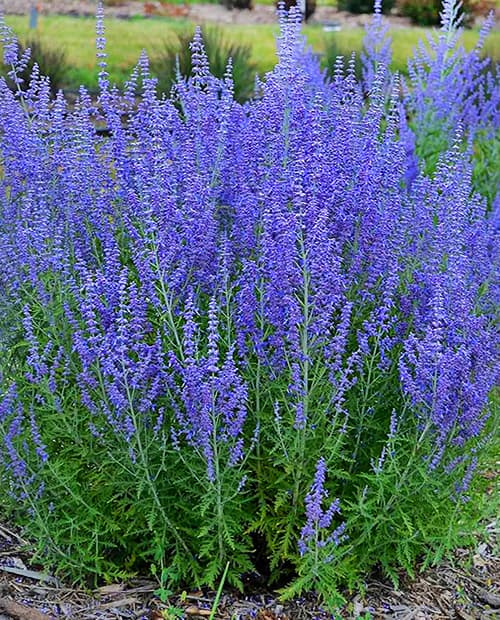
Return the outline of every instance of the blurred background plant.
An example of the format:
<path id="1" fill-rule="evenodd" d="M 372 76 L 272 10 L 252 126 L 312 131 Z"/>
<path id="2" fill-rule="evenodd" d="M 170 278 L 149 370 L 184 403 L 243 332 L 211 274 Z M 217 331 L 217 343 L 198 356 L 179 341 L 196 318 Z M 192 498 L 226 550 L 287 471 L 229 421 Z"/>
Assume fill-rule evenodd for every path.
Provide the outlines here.
<path id="1" fill-rule="evenodd" d="M 19 76 L 22 81 L 21 86 L 23 90 L 29 86 L 30 78 L 35 64 L 38 65 L 40 74 L 50 78 L 50 89 L 53 96 L 66 85 L 69 66 L 65 49 L 61 47 L 49 44 L 44 40 L 35 34 L 30 36 L 25 42 L 19 44 L 19 55 L 23 56 L 29 48 L 30 52 L 29 59 L 23 71 L 19 72 Z M 13 89 L 16 87 L 10 79 L 9 83 Z"/>
<path id="2" fill-rule="evenodd" d="M 317 0 L 305 0 L 305 17 L 306 21 L 313 15 L 316 10 L 317 6 Z M 287 10 L 294 6 L 298 6 L 300 10 L 301 6 L 300 3 L 297 3 L 296 0 L 284 0 L 282 3 Z M 281 2 L 277 2 L 276 5 L 279 6 Z"/>
<path id="3" fill-rule="evenodd" d="M 250 10 L 253 8 L 254 4 L 253 0 L 220 0 L 220 4 L 224 5 L 229 10 L 235 9 Z"/>
<path id="4" fill-rule="evenodd" d="M 372 0 L 338 0 L 337 7 L 341 10 L 348 11 L 355 14 L 368 13 L 372 13 L 374 4 Z M 396 3 L 396 0 L 384 0 L 382 4 L 382 13 L 389 13 L 394 7 Z"/>
<path id="5" fill-rule="evenodd" d="M 399 7 L 402 15 L 409 17 L 416 25 L 425 26 L 438 25 L 440 20 L 441 3 L 440 0 L 399 0 Z M 464 24 L 468 25 L 472 24 L 477 17 L 484 16 L 490 11 L 495 10 L 496 4 L 494 0 L 463 0 Z"/>
<path id="6" fill-rule="evenodd" d="M 337 33 L 333 32 L 325 35 L 323 45 L 323 52 L 320 57 L 322 66 L 325 70 L 326 74 L 329 79 L 333 78 L 336 71 L 339 67 L 340 62 L 346 72 L 349 68 L 353 72 L 357 80 L 361 79 L 362 73 L 362 66 L 360 50 L 352 51 L 350 55 L 346 53 L 345 47 L 340 41 Z"/>
<path id="7" fill-rule="evenodd" d="M 235 97 L 238 101 L 242 102 L 250 98 L 254 94 L 255 79 L 257 70 L 255 64 L 251 59 L 251 47 L 248 43 L 237 42 L 229 37 L 221 28 L 214 26 L 208 26 L 203 29 L 202 35 L 205 49 L 212 74 L 216 77 L 223 78 L 226 73 L 229 61 L 231 58 Z M 150 63 L 151 70 L 154 76 L 158 78 L 158 87 L 161 93 L 169 93 L 177 77 L 177 70 L 183 78 L 192 76 L 193 66 L 190 46 L 194 33 L 194 29 L 186 28 L 164 41 L 162 48 L 153 53 Z"/>

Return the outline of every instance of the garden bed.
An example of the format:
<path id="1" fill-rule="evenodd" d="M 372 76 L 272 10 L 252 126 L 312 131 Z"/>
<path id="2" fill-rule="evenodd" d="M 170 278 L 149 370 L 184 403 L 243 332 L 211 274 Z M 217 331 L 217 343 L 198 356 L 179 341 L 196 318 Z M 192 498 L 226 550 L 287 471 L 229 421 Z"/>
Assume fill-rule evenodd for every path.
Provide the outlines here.
<path id="1" fill-rule="evenodd" d="M 79 620 L 137 618 L 156 620 L 180 618 L 208 618 L 216 593 L 208 591 L 187 592 L 182 596 L 174 596 L 166 603 L 162 603 L 154 593 L 158 585 L 149 579 L 138 578 L 129 582 L 110 584 L 91 592 L 75 589 L 50 577 L 44 580 L 43 574 L 32 568 L 25 541 L 11 528 L 0 525 L 0 601 L 0 620 L 11 618 L 22 620 L 46 620 L 64 617 Z M 500 558 L 498 554 L 498 522 L 492 521 L 486 525 L 475 550 L 457 549 L 451 558 L 439 566 L 425 571 L 414 579 L 403 577 L 397 590 L 385 579 L 374 576 L 367 580 L 365 595 L 345 593 L 347 602 L 339 612 L 341 618 L 416 620 L 442 620 L 453 618 L 465 620 L 497 618 L 500 611 Z M 260 589 L 252 583 L 244 594 L 227 591 L 223 594 L 215 618 L 237 620 L 326 620 L 335 617 L 322 609 L 313 597 L 297 599 L 282 604 L 274 591 Z M 174 616 L 174 609 L 178 609 L 178 616 Z"/>
<path id="2" fill-rule="evenodd" d="M 152 65 L 143 54 L 122 91 L 111 83 L 102 10 L 98 10 L 96 37 L 99 94 L 95 102 L 83 88 L 74 104 L 50 96 L 50 83 L 34 64 L 27 91 L 27 57 L 7 23 L 0 28 L 10 83 L 0 79 L 0 207 L 0 360 L 0 481 L 3 489 L 0 536 L 0 613 L 12 618 L 195 618 L 246 620 L 485 618 L 498 615 L 499 601 L 495 483 L 498 469 L 499 351 L 497 346 L 500 186 L 496 168 L 500 131 L 498 74 L 481 57 L 486 28 L 471 53 L 459 45 L 459 3 L 449 0 L 443 6 L 441 31 L 411 59 L 405 89 L 391 69 L 390 45 L 378 6 L 366 36 L 361 66 L 337 59 L 327 80 L 318 57 L 307 48 L 298 13 L 281 14 L 276 66 L 243 105 L 237 99 L 238 63 L 225 65 L 217 78 L 200 29 L 189 42 L 191 79 L 176 79 L 170 99 L 158 95 Z M 96 123 L 108 130 L 96 136 Z"/>

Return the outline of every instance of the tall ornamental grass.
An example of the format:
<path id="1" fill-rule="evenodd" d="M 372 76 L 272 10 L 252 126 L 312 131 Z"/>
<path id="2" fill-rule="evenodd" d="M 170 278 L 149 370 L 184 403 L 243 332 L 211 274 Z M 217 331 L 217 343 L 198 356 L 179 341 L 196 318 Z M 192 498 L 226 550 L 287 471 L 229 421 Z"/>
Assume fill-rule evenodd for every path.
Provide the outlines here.
<path id="1" fill-rule="evenodd" d="M 482 474 L 494 446 L 499 407 L 492 390 L 499 375 L 498 339 L 500 207 L 490 172 L 498 146 L 500 87 L 480 53 L 488 23 L 476 49 L 467 54 L 460 46 L 455 2 L 444 2 L 441 29 L 415 53 L 407 83 L 389 71 L 390 49 L 378 2 L 364 48 L 362 80 L 354 78 L 355 61 L 338 60 L 328 80 L 302 38 L 298 14 L 282 12 L 277 65 L 256 87 L 257 97 L 245 105 L 235 101 L 230 63 L 223 78 L 212 77 L 199 30 L 191 43 L 193 74 L 185 79 L 179 75 L 170 98 L 159 97 L 144 54 L 122 92 L 112 84 L 107 73 L 102 7 L 98 15 L 99 99 L 93 102 L 83 87 L 73 107 L 60 91 L 53 100 L 49 81 L 34 68 L 30 82 L 14 92 L 0 80 L 0 438 L 2 515 L 25 527 L 44 563 L 81 582 L 111 580 L 151 570 L 166 584 L 215 585 L 229 562 L 228 583 L 241 587 L 245 574 L 257 569 L 288 596 L 315 589 L 333 606 L 343 585 L 357 585 L 376 566 L 397 580 L 400 569 L 412 572 L 418 559 L 432 563 L 471 534 L 484 511 Z M 14 83 L 28 61 L 7 26 L 2 25 L 4 56 Z"/>

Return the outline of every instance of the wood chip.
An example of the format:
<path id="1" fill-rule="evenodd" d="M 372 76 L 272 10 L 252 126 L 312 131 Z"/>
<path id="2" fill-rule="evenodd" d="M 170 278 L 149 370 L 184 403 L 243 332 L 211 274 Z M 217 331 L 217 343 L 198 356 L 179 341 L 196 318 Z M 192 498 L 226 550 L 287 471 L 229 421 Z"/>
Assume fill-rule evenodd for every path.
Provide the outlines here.
<path id="1" fill-rule="evenodd" d="M 0 525 L 0 535 L 7 540 L 10 541 L 13 539 L 15 539 L 24 546 L 25 545 L 27 545 L 26 541 L 23 539 L 17 534 L 12 530 L 2 525 Z"/>
<path id="2" fill-rule="evenodd" d="M 187 607 L 184 611 L 187 615 L 203 617 L 208 617 L 211 615 L 211 611 L 208 609 L 203 609 L 193 605 Z"/>
<path id="3" fill-rule="evenodd" d="M 57 586 L 59 583 L 57 579 L 51 576 L 37 571 L 9 566 L 0 565 L 0 571 L 11 573 L 19 576 L 44 582 L 51 583 Z"/>
<path id="4" fill-rule="evenodd" d="M 125 587 L 123 583 L 116 583 L 100 587 L 95 591 L 97 594 L 104 595 L 109 595 L 117 593 L 121 593 L 124 589 Z"/>
<path id="5" fill-rule="evenodd" d="M 497 608 L 500 607 L 500 595 L 493 593 L 487 591 L 481 588 L 477 588 L 477 595 L 481 600 L 489 605 L 489 606 Z"/>
<path id="6" fill-rule="evenodd" d="M 276 617 L 274 613 L 270 610 L 262 610 L 258 612 L 257 617 L 258 620 L 276 620 Z"/>
<path id="7" fill-rule="evenodd" d="M 14 620 L 53 620 L 53 616 L 47 615 L 37 610 L 18 603 L 6 598 L 0 598 L 0 611 L 4 612 Z"/>
<path id="8" fill-rule="evenodd" d="M 139 602 L 138 599 L 129 597 L 131 598 L 124 598 L 119 600 L 113 601 L 99 605 L 98 609 L 100 610 L 117 609 L 128 606 L 136 604 Z"/>

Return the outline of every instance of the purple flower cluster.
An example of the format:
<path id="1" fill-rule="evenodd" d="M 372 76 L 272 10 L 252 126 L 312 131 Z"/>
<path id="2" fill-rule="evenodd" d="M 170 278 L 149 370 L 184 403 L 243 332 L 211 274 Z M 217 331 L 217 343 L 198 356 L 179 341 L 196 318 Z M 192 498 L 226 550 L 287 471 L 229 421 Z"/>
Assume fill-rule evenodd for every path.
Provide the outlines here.
<path id="1" fill-rule="evenodd" d="M 414 57 L 408 62 L 409 76 L 406 95 L 406 105 L 412 114 L 414 125 L 424 134 L 439 134 L 439 140 L 445 144 L 451 143 L 457 130 L 465 127 L 471 132 L 485 130 L 493 135 L 500 125 L 500 94 L 493 64 L 489 58 L 483 58 L 481 54 L 488 33 L 493 25 L 493 14 L 486 19 L 481 29 L 476 46 L 467 54 L 459 42 L 461 21 L 460 6 L 455 0 L 444 0 L 441 16 L 442 27 L 438 35 L 430 36 L 426 45 L 421 41 Z"/>
<path id="2" fill-rule="evenodd" d="M 392 54 L 391 41 L 388 35 L 388 25 L 383 21 L 382 14 L 382 0 L 375 0 L 374 5 L 374 15 L 371 23 L 367 28 L 366 35 L 364 41 L 364 48 L 362 56 L 363 66 L 363 81 L 366 89 L 369 91 L 373 88 L 381 70 L 387 73 L 385 81 L 389 84 L 389 68 L 392 58 Z"/>
<path id="3" fill-rule="evenodd" d="M 201 452 L 206 463 L 208 480 L 214 482 L 218 473 L 217 454 L 226 445 L 229 450 L 229 465 L 234 466 L 244 457 L 243 429 L 247 413 L 247 389 L 235 363 L 235 351 L 232 347 L 221 357 L 218 332 L 218 321 L 216 300 L 211 298 L 208 311 L 208 336 L 207 351 L 205 355 L 200 351 L 198 341 L 199 329 L 195 321 L 193 301 L 188 300 L 185 313 L 183 358 L 179 359 L 171 357 L 170 363 L 172 370 L 177 373 L 181 381 L 179 390 L 172 389 L 175 395 L 176 425 L 172 432 L 175 446 L 179 446 L 180 435 L 185 437 L 189 443 Z"/>
<path id="4" fill-rule="evenodd" d="M 47 451 L 42 441 L 38 426 L 32 410 L 28 415 L 24 414 L 23 408 L 19 401 L 15 386 L 11 385 L 0 401 L 0 424 L 2 428 L 0 436 L 3 444 L 0 456 L 0 465 L 2 469 L 2 475 L 0 479 L 4 485 L 5 492 L 16 502 L 27 502 L 29 512 L 33 511 L 32 505 L 40 496 L 43 491 L 44 483 L 39 475 L 39 471 L 48 458 Z M 27 418 L 28 424 L 26 429 L 25 422 Z"/>
<path id="5" fill-rule="evenodd" d="M 314 480 L 309 492 L 305 498 L 306 514 L 306 523 L 301 532 L 301 536 L 298 544 L 301 555 L 305 555 L 308 551 L 327 548 L 332 543 L 337 547 L 346 537 L 344 533 L 345 529 L 345 523 L 341 523 L 334 530 L 330 532 L 333 521 L 336 515 L 340 514 L 340 501 L 337 499 L 331 502 L 328 508 L 323 509 L 323 503 L 328 497 L 328 493 L 325 488 L 326 466 L 325 460 L 321 458 L 317 464 Z"/>
<path id="6" fill-rule="evenodd" d="M 155 484 L 164 468 L 197 484 L 218 489 L 218 510 L 240 493 L 251 494 L 249 514 L 255 513 L 261 497 L 273 497 L 274 488 L 259 488 L 278 479 L 294 502 L 306 503 L 306 526 L 293 525 L 301 553 L 342 540 L 345 525 L 338 525 L 339 499 L 323 508 L 328 492 L 341 499 L 342 486 L 325 480 L 327 465 L 342 451 L 342 465 L 361 480 L 399 430 L 410 424 L 429 435 L 428 466 L 451 474 L 453 463 L 471 462 L 460 488 L 465 490 L 472 476 L 471 443 L 481 438 L 488 416 L 488 396 L 499 377 L 498 304 L 500 300 L 498 208 L 487 218 L 485 199 L 472 191 L 472 155 L 475 132 L 498 129 L 499 77 L 487 71 L 477 49 L 468 54 L 455 46 L 453 2 L 446 2 L 442 32 L 429 55 L 421 49 L 410 64 L 410 87 L 403 97 L 398 76 L 391 73 L 379 2 L 367 42 L 363 85 L 339 62 L 333 78 L 326 82 L 317 59 L 306 46 L 297 13 L 282 14 L 277 66 L 258 85 L 258 97 L 243 105 L 234 100 L 230 66 L 223 80 L 211 76 L 199 31 L 192 42 L 193 77 L 179 77 L 170 97 L 159 97 L 143 55 L 123 91 L 113 85 L 107 71 L 102 12 L 98 19 L 99 99 L 94 102 L 84 88 L 71 106 L 61 94 L 51 100 L 49 83 L 36 69 L 25 91 L 14 94 L 0 78 L 0 351 L 8 351 L 15 363 L 0 362 L 0 462 L 4 479 L 12 486 L 43 482 L 44 465 L 62 452 L 61 443 L 47 436 L 46 416 L 77 417 L 93 443 L 129 453 L 126 468 L 156 466 L 146 485 Z M 447 134 L 433 176 L 426 175 L 417 154 L 418 128 L 438 119 Z M 5 58 L 14 68 L 21 66 L 12 34 L 2 24 Z M 234 486 L 222 497 L 222 478 Z M 279 454 L 292 461 L 280 469 Z M 104 124 L 109 136 L 95 131 Z"/>

